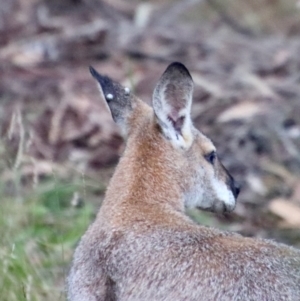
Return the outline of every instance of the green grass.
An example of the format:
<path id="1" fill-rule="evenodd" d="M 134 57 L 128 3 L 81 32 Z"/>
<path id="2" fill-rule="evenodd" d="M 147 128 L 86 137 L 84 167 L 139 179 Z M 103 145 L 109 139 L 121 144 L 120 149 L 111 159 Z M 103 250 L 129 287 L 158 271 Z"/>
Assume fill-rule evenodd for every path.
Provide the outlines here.
<path id="1" fill-rule="evenodd" d="M 93 206 L 87 204 L 78 208 L 71 205 L 71 201 L 75 192 L 82 188 L 77 185 L 59 184 L 55 181 L 47 181 L 29 192 L 27 196 L 22 199 L 10 197 L 2 191 L 1 197 L 0 218 L 0 289 L 2 301 L 15 301 L 28 300 L 32 301 L 53 300 L 65 300 L 65 280 L 75 245 L 90 223 L 93 218 L 94 210 Z"/>

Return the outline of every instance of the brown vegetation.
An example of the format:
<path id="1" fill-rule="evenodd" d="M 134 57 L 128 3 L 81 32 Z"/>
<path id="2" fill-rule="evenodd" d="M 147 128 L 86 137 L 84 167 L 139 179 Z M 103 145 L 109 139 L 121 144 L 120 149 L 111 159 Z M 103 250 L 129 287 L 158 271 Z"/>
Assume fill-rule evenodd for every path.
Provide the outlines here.
<path id="1" fill-rule="evenodd" d="M 53 173 L 53 165 L 62 178 L 66 169 L 75 168 L 82 173 L 100 175 L 104 167 L 115 165 L 122 150 L 122 140 L 106 109 L 99 100 L 97 88 L 88 71 L 90 63 L 103 74 L 108 74 L 113 78 L 134 89 L 135 93 L 142 98 L 150 100 L 154 84 L 168 63 L 172 61 L 181 61 L 191 70 L 196 88 L 192 113 L 195 124 L 206 134 L 213 139 L 226 166 L 244 186 L 234 215 L 219 218 L 232 229 L 253 236 L 273 237 L 296 245 L 300 243 L 300 76 L 299 3 L 295 1 L 253 1 L 247 5 L 236 1 L 188 0 L 176 2 L 167 1 L 161 2 L 74 0 L 65 1 L 3 0 L 0 9 L 0 58 L 1 132 L 4 149 L 3 156 L 2 181 L 11 180 L 11 169 L 18 168 L 22 177 L 29 186 L 43 177 Z"/>

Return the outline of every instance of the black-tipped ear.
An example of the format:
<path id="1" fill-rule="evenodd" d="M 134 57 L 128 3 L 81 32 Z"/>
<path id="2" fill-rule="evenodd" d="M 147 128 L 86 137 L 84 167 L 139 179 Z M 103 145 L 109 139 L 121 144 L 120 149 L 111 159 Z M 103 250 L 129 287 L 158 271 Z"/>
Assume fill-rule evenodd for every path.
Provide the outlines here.
<path id="1" fill-rule="evenodd" d="M 124 124 L 126 115 L 132 110 L 132 100 L 133 96 L 131 93 L 129 88 L 125 88 L 120 84 L 108 77 L 100 74 L 92 67 L 89 67 L 91 75 L 97 80 L 98 84 L 99 82 L 100 91 L 103 97 L 106 101 L 111 112 L 113 118 L 115 122 L 121 126 Z"/>
<path id="2" fill-rule="evenodd" d="M 192 130 L 192 125 L 190 113 L 193 93 L 193 80 L 187 68 L 182 64 L 178 62 L 174 62 L 168 66 L 158 82 L 153 94 L 153 107 L 158 123 L 167 139 L 171 140 L 174 145 L 185 148 L 190 146 L 193 139 Z"/>
<path id="3" fill-rule="evenodd" d="M 171 76 L 168 74 L 180 73 L 183 79 L 184 78 L 189 78 L 192 82 L 192 78 L 190 74 L 190 73 L 186 67 L 186 66 L 179 62 L 172 62 L 167 68 L 162 76 L 163 77 L 164 75 Z"/>

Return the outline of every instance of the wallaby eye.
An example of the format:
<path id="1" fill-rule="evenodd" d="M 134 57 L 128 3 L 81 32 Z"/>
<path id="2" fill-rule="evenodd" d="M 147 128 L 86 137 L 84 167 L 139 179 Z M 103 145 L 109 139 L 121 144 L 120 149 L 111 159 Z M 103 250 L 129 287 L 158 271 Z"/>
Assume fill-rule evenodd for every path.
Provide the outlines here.
<path id="1" fill-rule="evenodd" d="M 216 157 L 216 152 L 214 151 L 210 152 L 209 154 L 205 155 L 204 156 L 207 161 L 211 164 L 213 165 L 215 161 Z"/>

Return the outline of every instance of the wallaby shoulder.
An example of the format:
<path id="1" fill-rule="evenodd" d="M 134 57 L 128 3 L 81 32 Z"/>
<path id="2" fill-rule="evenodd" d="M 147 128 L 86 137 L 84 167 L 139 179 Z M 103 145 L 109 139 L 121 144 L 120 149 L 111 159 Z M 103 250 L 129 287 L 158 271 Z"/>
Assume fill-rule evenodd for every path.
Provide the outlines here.
<path id="1" fill-rule="evenodd" d="M 252 300 L 299 300 L 300 292 L 299 284 L 300 280 L 300 251 L 268 240 L 245 238 L 237 234 L 188 223 L 180 227 L 172 227 L 165 225 L 150 226 L 147 224 L 137 223 L 135 227 L 128 228 L 124 231 L 118 230 L 111 231 L 112 235 L 106 240 L 98 241 L 96 261 L 103 257 L 105 270 L 118 284 L 117 296 L 122 300 L 200 300 L 204 293 L 209 297 L 205 300 L 244 300 L 237 296 L 252 296 Z M 277 288 L 274 293 L 270 286 Z M 141 287 L 147 287 L 147 290 L 140 290 Z M 280 295 L 277 293 L 280 288 Z"/>

